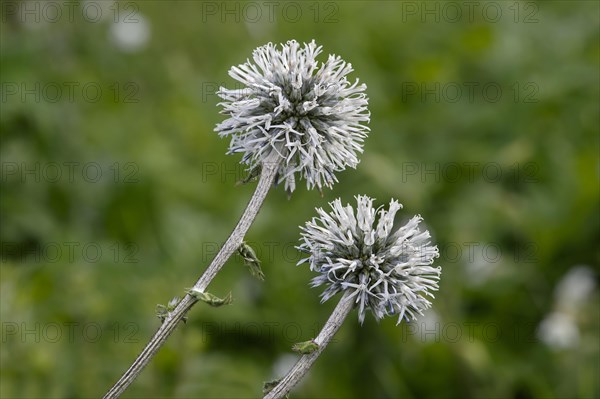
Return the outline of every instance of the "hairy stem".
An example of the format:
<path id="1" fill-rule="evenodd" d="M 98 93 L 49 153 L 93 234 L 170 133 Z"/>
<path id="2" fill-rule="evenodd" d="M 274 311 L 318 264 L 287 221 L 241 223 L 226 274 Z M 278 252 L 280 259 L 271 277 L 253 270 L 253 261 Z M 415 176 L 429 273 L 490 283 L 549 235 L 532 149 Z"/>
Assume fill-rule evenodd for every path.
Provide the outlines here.
<path id="1" fill-rule="evenodd" d="M 255 191 L 237 225 L 209 266 L 195 284 L 193 288 L 197 291 L 204 292 L 207 287 L 230 257 L 238 248 L 242 242 L 245 235 L 255 218 L 275 178 L 279 163 L 272 157 L 263 162 L 260 177 Z M 105 395 L 104 399 L 118 398 L 137 377 L 158 351 L 186 314 L 198 300 L 187 293 L 173 311 L 169 312 L 162 324 L 132 365 Z"/>
<path id="2" fill-rule="evenodd" d="M 352 299 L 346 293 L 339 302 L 319 334 L 313 341 L 319 346 L 314 352 L 302 356 L 285 377 L 281 379 L 277 385 L 263 398 L 265 399 L 280 399 L 285 397 L 289 392 L 304 376 L 331 340 L 342 324 L 344 320 L 353 308 L 354 304 Z"/>

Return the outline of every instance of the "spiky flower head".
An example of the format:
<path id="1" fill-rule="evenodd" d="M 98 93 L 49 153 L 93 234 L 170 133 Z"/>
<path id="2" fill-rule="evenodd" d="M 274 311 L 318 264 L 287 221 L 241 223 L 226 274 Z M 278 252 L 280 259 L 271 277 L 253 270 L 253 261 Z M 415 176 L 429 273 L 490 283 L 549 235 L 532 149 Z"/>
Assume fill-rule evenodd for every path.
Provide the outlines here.
<path id="1" fill-rule="evenodd" d="M 369 122 L 368 101 L 364 84 L 350 83 L 346 77 L 354 69 L 337 55 L 330 55 L 326 62 L 319 64 L 316 59 L 323 49 L 313 41 L 301 47 L 298 42 L 291 40 L 279 47 L 270 43 L 253 51 L 253 60 L 231 68 L 228 74 L 244 86 L 233 90 L 221 87 L 218 94 L 224 101 L 219 104 L 223 107 L 222 113 L 230 116 L 215 128 L 221 137 L 230 136 L 231 141 L 228 153 L 243 153 L 242 163 L 249 165 L 249 169 L 253 170 L 275 151 L 279 156 L 278 182 L 285 181 L 285 189 L 291 193 L 295 188 L 295 175 L 305 178 L 309 189 L 316 186 L 320 191 L 323 186 L 331 187 L 337 179 L 334 173 L 343 170 L 348 166 L 355 168 L 359 161 L 357 153 L 362 153 L 362 144 L 369 130 L 365 124 Z"/>
<path id="2" fill-rule="evenodd" d="M 393 230 L 395 214 L 403 207 L 396 200 L 391 200 L 388 210 L 373 207 L 373 199 L 366 196 L 357 196 L 356 213 L 351 205 L 343 206 L 339 198 L 329 204 L 332 210 L 328 213 L 321 208 L 317 209 L 318 215 L 301 228 L 303 242 L 298 249 L 311 255 L 298 263 L 309 262 L 311 270 L 321 273 L 312 280 L 312 286 L 328 285 L 322 296 L 322 303 L 339 292 L 348 292 L 359 308 L 359 322 L 363 322 L 368 308 L 378 321 L 386 315 L 399 315 L 398 324 L 404 319 L 414 318 L 432 305 L 426 297 L 433 297 L 430 291 L 437 291 L 441 268 L 430 266 L 439 255 L 437 246 L 430 245 L 430 233 L 426 230 L 421 232 L 419 225 L 422 220 L 420 215 L 415 216 L 398 229 Z"/>

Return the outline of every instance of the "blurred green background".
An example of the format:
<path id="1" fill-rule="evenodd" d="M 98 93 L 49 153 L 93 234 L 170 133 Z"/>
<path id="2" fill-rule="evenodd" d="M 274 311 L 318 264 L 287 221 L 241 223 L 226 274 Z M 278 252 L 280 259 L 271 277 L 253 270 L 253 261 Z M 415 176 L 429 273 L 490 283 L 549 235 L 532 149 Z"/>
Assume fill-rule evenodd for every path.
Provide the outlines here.
<path id="1" fill-rule="evenodd" d="M 154 309 L 191 286 L 234 226 L 255 185 L 234 185 L 244 174 L 239 155 L 225 156 L 228 143 L 212 131 L 221 119 L 214 92 L 219 85 L 236 86 L 226 71 L 250 57 L 253 49 L 268 42 L 317 40 L 327 53 L 339 54 L 356 68 L 351 77 L 367 83 L 373 129 L 359 167 L 339 174 L 339 183 L 321 195 L 300 185 L 289 201 L 281 186 L 272 190 L 247 238 L 263 261 L 266 282 L 253 280 L 238 257 L 232 258 L 210 288 L 217 296 L 233 291 L 234 305 L 217 309 L 197 305 L 125 396 L 156 398 L 258 398 L 263 382 L 284 374 L 296 358 L 289 346 L 313 337 L 335 305 L 334 301 L 321 305 L 307 266 L 296 267 L 299 226 L 337 196 L 351 203 L 355 194 L 368 194 L 384 205 L 393 197 L 405 205 L 398 222 L 420 213 L 440 248 L 443 274 L 432 310 L 417 321 L 396 326 L 392 319 L 377 324 L 370 315 L 361 328 L 354 312 L 292 398 L 599 398 L 599 259 L 599 3 L 595 1 L 507 2 L 266 2 L 136 1 L 32 2 L 2 1 L 1 48 L 1 319 L 2 325 L 0 394 L 2 398 L 99 397 L 130 364 L 159 324 Z"/>

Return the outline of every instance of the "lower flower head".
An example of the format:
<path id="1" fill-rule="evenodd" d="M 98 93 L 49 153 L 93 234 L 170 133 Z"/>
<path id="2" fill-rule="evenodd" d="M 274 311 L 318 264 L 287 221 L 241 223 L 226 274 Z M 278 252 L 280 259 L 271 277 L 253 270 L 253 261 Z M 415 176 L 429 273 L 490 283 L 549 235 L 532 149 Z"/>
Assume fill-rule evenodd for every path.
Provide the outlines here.
<path id="1" fill-rule="evenodd" d="M 338 198 L 330 204 L 332 210 L 328 213 L 321 208 L 317 209 L 318 215 L 301 228 L 303 243 L 297 248 L 310 255 L 298 263 L 309 262 L 311 270 L 321 273 L 311 281 L 313 286 L 327 285 L 321 296 L 323 302 L 340 292 L 348 292 L 359 307 L 359 322 L 363 322 L 368 308 L 378 321 L 386 315 L 399 315 L 398 324 L 404 318 L 414 318 L 432 305 L 426 297 L 433 297 L 432 291 L 437 291 L 441 268 L 430 266 L 439 255 L 437 246 L 430 245 L 430 235 L 427 230 L 421 231 L 419 225 L 422 219 L 418 214 L 398 229 L 393 230 L 395 214 L 403 207 L 396 200 L 391 200 L 388 210 L 373 207 L 373 199 L 366 196 L 357 196 L 356 213 L 352 205 L 343 206 Z"/>

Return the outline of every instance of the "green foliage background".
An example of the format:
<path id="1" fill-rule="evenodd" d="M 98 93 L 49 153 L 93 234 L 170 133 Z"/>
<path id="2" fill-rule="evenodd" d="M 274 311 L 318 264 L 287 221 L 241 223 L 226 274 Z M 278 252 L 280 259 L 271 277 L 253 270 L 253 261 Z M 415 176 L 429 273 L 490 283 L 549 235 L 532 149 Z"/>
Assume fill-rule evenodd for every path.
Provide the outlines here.
<path id="1" fill-rule="evenodd" d="M 573 346 L 561 349 L 546 345 L 536 332 L 543 319 L 558 308 L 554 288 L 573 266 L 586 265 L 598 273 L 599 253 L 599 3 L 594 1 L 505 2 L 477 3 L 471 18 L 462 2 L 460 19 L 442 2 L 368 1 L 279 3 L 271 19 L 265 2 L 256 2 L 263 15 L 258 21 L 243 2 L 145 1 L 105 4 L 107 18 L 95 23 L 83 17 L 79 2 L 72 21 L 68 17 L 37 23 L 10 13 L 16 2 L 3 2 L 1 29 L 1 225 L 1 315 L 2 325 L 0 394 L 2 398 L 98 397 L 121 375 L 159 325 L 153 309 L 191 286 L 234 226 L 254 187 L 234 185 L 244 174 L 238 156 L 225 156 L 228 143 L 212 131 L 221 119 L 214 87 L 235 84 L 227 74 L 229 67 L 244 62 L 258 45 L 273 42 L 317 40 L 327 53 L 338 53 L 355 67 L 355 76 L 368 85 L 373 128 L 359 167 L 339 174 L 339 183 L 322 195 L 301 185 L 289 200 L 281 187 L 272 190 L 247 237 L 263 261 L 266 282 L 253 280 L 238 258 L 232 258 L 210 288 L 218 296 L 232 290 L 235 304 L 215 310 L 198 304 L 138 380 L 126 393 L 125 397 L 246 398 L 259 396 L 262 382 L 280 376 L 295 358 L 288 348 L 295 342 L 312 338 L 335 304 L 319 304 L 318 291 L 307 286 L 312 274 L 306 267 L 296 267 L 299 227 L 337 196 L 351 203 L 355 194 L 368 194 L 384 205 L 392 196 L 404 204 L 403 219 L 420 212 L 441 250 L 442 281 L 431 313 L 413 324 L 366 320 L 361 328 L 354 313 L 292 397 L 321 398 L 584 398 L 599 397 L 599 311 L 597 287 L 572 316 L 580 337 Z M 109 37 L 115 8 L 149 22 L 151 36 L 144 49 L 122 52 Z M 94 103 L 77 88 L 72 102 L 66 94 L 67 82 L 99 84 L 103 95 Z M 49 101 L 51 94 L 22 96 L 21 83 L 30 88 L 56 83 L 65 90 L 60 101 Z M 99 164 L 104 175 L 93 183 L 82 177 L 82 165 Z M 53 182 L 50 168 L 57 163 L 63 176 Z M 237 14 L 220 15 L 222 6 L 241 11 Z M 75 168 L 71 182 L 65 162 Z"/>

